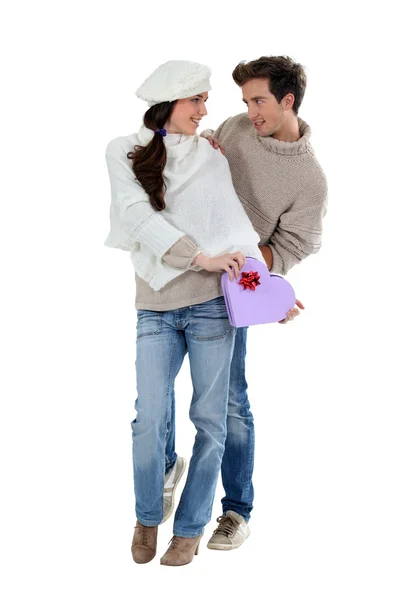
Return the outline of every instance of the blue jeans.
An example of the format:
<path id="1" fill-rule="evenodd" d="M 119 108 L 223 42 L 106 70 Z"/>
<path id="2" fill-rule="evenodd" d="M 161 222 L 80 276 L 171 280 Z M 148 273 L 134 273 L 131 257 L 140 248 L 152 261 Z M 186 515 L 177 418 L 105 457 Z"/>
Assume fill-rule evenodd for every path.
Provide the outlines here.
<path id="1" fill-rule="evenodd" d="M 227 427 L 227 434 L 224 454 L 222 462 L 222 481 L 226 496 L 222 500 L 223 513 L 232 510 L 243 516 L 248 521 L 253 507 L 254 491 L 252 481 L 254 462 L 254 448 L 255 444 L 254 423 L 247 394 L 247 384 L 245 376 L 245 366 L 247 335 L 247 328 L 238 328 L 236 335 L 230 375 Z M 172 390 L 171 398 L 172 402 L 171 420 L 168 424 L 168 431 L 166 451 L 166 473 L 172 467 L 176 459 L 175 442 L 174 394 Z"/>
<path id="2" fill-rule="evenodd" d="M 211 301 L 185 308 L 162 312 L 138 310 L 136 368 L 137 388 L 138 394 L 135 406 L 137 414 L 132 426 L 134 480 L 137 520 L 145 526 L 155 526 L 160 524 L 163 518 L 163 492 L 166 457 L 166 438 L 172 411 L 174 382 L 187 351 L 189 356 L 193 393 L 190 411 L 190 418 L 197 431 L 185 486 L 175 514 L 174 535 L 185 537 L 195 537 L 203 533 L 205 525 L 210 521 L 213 501 L 225 446 L 230 368 L 233 352 L 236 329 L 229 324 L 224 299 L 220 297 Z"/>

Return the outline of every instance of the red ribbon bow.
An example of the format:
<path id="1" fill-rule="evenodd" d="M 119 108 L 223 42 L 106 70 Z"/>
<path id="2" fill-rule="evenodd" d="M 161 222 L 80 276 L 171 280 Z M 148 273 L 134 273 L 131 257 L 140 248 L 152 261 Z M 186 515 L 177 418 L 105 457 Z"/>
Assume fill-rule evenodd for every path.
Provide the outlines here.
<path id="1" fill-rule="evenodd" d="M 256 286 L 260 285 L 260 280 L 259 282 L 260 277 L 257 271 L 251 271 L 249 272 L 242 272 L 242 278 L 239 282 L 239 284 L 243 285 L 245 289 L 249 289 L 255 292 Z"/>

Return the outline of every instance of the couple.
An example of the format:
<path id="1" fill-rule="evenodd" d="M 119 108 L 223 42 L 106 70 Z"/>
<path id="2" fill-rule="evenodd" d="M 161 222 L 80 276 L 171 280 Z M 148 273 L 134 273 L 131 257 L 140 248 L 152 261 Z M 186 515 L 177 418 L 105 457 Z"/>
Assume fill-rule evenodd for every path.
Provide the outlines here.
<path id="1" fill-rule="evenodd" d="M 326 181 L 309 145 L 310 127 L 296 116 L 307 85 L 303 68 L 287 57 L 263 57 L 235 68 L 232 76 L 241 89 L 248 112 L 226 120 L 215 133 L 210 130 L 196 136 L 201 118 L 207 114 L 205 105 L 211 88 L 209 67 L 188 61 L 170 61 L 157 68 L 135 93 L 150 105 L 139 133 L 114 139 L 108 144 L 106 156 L 111 185 L 111 230 L 105 245 L 129 251 L 136 273 L 137 344 L 136 367 L 137 390 L 136 417 L 132 424 L 133 457 L 137 523 L 132 543 L 132 556 L 136 563 L 148 563 L 156 554 L 158 526 L 172 514 L 174 492 L 185 468 L 185 461 L 176 455 L 174 445 L 174 381 L 188 351 L 193 389 L 190 417 L 197 431 L 186 482 L 174 518 L 174 536 L 160 564 L 175 566 L 190 563 L 198 550 L 205 525 L 209 522 L 220 468 L 226 494 L 219 523 L 207 547 L 214 549 L 237 549 L 249 534 L 248 522 L 253 502 L 252 476 L 254 449 L 254 426 L 246 391 L 245 364 L 247 329 L 230 326 L 220 284 L 221 273 L 226 271 L 231 279 L 238 275 L 248 255 L 265 261 L 270 271 L 283 274 L 308 255 L 318 251 L 326 205 Z M 294 306 L 284 322 L 299 314 Z"/>

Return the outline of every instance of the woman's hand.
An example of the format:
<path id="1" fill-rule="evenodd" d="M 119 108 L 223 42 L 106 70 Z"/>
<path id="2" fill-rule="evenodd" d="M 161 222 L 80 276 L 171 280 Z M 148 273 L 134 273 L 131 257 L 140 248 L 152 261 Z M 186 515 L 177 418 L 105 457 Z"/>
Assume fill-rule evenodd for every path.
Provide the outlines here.
<path id="1" fill-rule="evenodd" d="M 293 307 L 293 308 L 289 310 L 285 318 L 281 321 L 278 322 L 281 324 L 285 324 L 289 321 L 293 320 L 294 318 L 300 314 L 300 311 L 295 307 Z M 295 303 L 297 307 L 298 307 L 303 310 L 305 308 L 301 301 L 296 299 Z"/>
<path id="2" fill-rule="evenodd" d="M 210 272 L 219 272 L 226 271 L 228 274 L 231 281 L 233 281 L 235 277 L 239 277 L 239 271 L 244 266 L 246 259 L 242 252 L 239 251 L 234 253 L 227 253 L 214 258 L 210 258 L 201 253 L 196 256 L 193 262 L 193 264 L 201 267 Z"/>

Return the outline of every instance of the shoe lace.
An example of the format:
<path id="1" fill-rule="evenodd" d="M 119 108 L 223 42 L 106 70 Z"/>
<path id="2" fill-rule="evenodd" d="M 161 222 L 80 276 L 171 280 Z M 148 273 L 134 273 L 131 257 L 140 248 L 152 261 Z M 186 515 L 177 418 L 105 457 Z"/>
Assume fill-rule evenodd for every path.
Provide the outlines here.
<path id="1" fill-rule="evenodd" d="M 179 540 L 175 537 L 177 536 L 173 536 L 170 541 L 169 544 L 170 542 L 169 550 L 173 550 L 177 548 L 178 548 L 179 544 Z"/>
<path id="2" fill-rule="evenodd" d="M 225 515 L 223 515 L 217 518 L 217 522 L 219 523 L 218 527 L 214 530 L 213 534 L 220 534 L 228 536 L 234 534 L 238 526 L 238 524 L 234 522 L 232 518 Z"/>
<path id="3" fill-rule="evenodd" d="M 140 524 L 134 527 L 137 529 L 140 536 L 139 544 L 147 545 L 149 541 L 148 536 L 148 528 Z"/>

